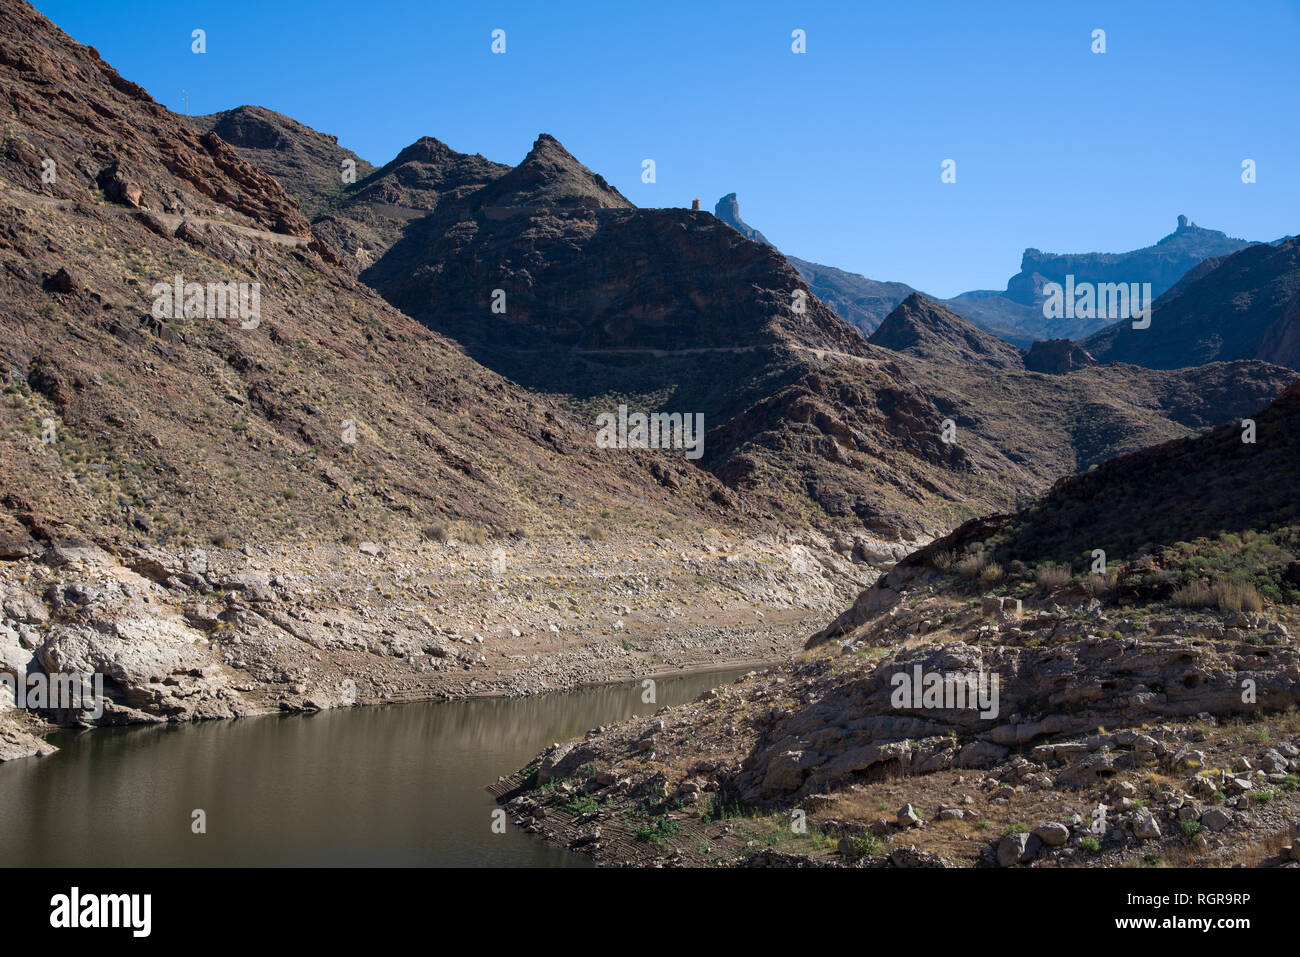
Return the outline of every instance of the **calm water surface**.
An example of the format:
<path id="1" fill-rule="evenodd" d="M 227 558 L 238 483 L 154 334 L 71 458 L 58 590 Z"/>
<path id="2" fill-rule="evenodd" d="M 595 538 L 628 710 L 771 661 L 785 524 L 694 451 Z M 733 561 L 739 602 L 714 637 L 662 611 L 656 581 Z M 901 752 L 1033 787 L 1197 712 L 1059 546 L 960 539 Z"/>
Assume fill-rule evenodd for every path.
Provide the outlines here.
<path id="1" fill-rule="evenodd" d="M 7 866 L 409 866 L 591 866 L 587 858 L 548 846 L 509 827 L 506 834 L 492 834 L 490 814 L 495 805 L 483 787 L 522 766 L 550 743 L 580 736 L 590 728 L 688 700 L 743 673 L 742 669 L 658 681 L 656 705 L 642 704 L 639 683 L 507 700 L 479 700 L 402 705 L 208 723 L 60 732 L 50 739 L 62 750 L 49 757 L 0 764 L 0 864 Z M 198 807 L 207 812 L 207 834 L 192 834 L 191 813 Z"/>

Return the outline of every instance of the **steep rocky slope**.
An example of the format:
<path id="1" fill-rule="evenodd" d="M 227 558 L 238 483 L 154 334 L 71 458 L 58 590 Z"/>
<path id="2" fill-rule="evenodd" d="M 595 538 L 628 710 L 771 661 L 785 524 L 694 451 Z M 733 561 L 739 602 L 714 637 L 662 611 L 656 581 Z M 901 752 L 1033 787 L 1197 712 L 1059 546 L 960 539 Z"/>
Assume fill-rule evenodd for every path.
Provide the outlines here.
<path id="1" fill-rule="evenodd" d="M 378 169 L 338 144 L 336 137 L 314 130 L 289 117 L 261 107 L 243 106 L 207 116 L 185 118 L 196 127 L 216 133 L 252 164 L 272 174 L 310 215 L 313 234 L 342 253 L 342 264 L 355 274 L 371 265 L 400 239 L 409 223 L 430 213 L 442 202 L 456 202 L 508 172 L 510 167 L 487 160 L 480 155 L 461 154 L 432 137 L 422 137 Z M 349 160 L 354 166 L 345 180 L 345 165 Z"/>
<path id="2" fill-rule="evenodd" d="M 878 281 L 839 269 L 808 261 L 786 254 L 786 259 L 794 266 L 816 296 L 839 315 L 866 335 L 872 333 L 886 316 L 915 290 L 903 283 Z M 762 233 L 741 219 L 737 194 L 730 193 L 720 199 L 715 206 L 715 216 L 749 239 L 768 245 L 772 245 Z"/>
<path id="3" fill-rule="evenodd" d="M 1061 374 L 1097 364 L 1097 360 L 1083 348 L 1067 339 L 1052 339 L 1034 342 L 1024 356 L 1024 365 L 1028 370 L 1053 374 Z"/>
<path id="4" fill-rule="evenodd" d="M 519 165 L 454 207 L 442 207 L 410 226 L 404 238 L 362 276 L 394 304 L 463 344 L 470 354 L 523 385 L 585 398 L 613 395 L 636 397 L 655 406 L 703 413 L 710 425 L 731 416 L 787 378 L 799 350 L 811 348 L 855 352 L 862 338 L 816 299 L 791 266 L 767 246 L 746 240 L 707 213 L 678 209 L 638 210 L 545 134 Z"/>
<path id="5" fill-rule="evenodd" d="M 205 132 L 212 131 L 252 164 L 271 174 L 287 191 L 307 216 L 312 217 L 344 198 L 348 184 L 342 179 L 346 161 L 353 164 L 356 179 L 361 180 L 375 170 L 371 164 L 338 144 L 337 137 L 319 132 L 287 116 L 262 107 L 247 105 L 209 115 L 186 117 L 186 121 Z"/>
<path id="6" fill-rule="evenodd" d="M 1083 346 L 1101 361 L 1121 361 L 1157 368 L 1178 368 L 1222 360 L 1255 358 L 1300 369 L 1300 237 L 1273 244 L 1258 244 L 1226 257 L 1208 261 L 1190 273 L 1154 306 L 1150 328 L 1134 329 L 1131 323 L 1117 323 L 1086 339 Z"/>
<path id="7" fill-rule="evenodd" d="M 860 275 L 786 255 L 787 259 L 793 264 L 817 296 L 844 318 L 862 331 L 864 335 L 870 336 L 889 313 L 916 291 L 905 283 L 876 281 Z"/>
<path id="8" fill-rule="evenodd" d="M 403 171 L 416 156 L 430 160 L 420 176 L 406 176 L 401 202 L 413 214 L 402 241 L 362 276 L 400 305 L 461 342 L 478 358 L 517 381 L 557 394 L 583 419 L 628 403 L 632 410 L 699 411 L 709 431 L 701 464 L 781 522 L 842 530 L 846 552 L 857 534 L 905 540 L 935 534 L 981 510 L 1005 508 L 1060 476 L 1121 452 L 1246 414 L 1281 387 L 1287 373 L 1258 363 L 1236 369 L 1237 386 L 1216 370 L 1170 378 L 1119 368 L 1064 382 L 1023 374 L 1012 380 L 990 378 L 979 364 L 1021 372 L 1017 351 L 920 296 L 894 320 L 909 335 L 877 340 L 904 350 L 905 359 L 862 342 L 740 218 L 734 195 L 717 204 L 722 218 L 685 210 L 638 210 L 546 135 L 519 167 L 505 173 L 425 138 L 388 166 Z M 950 416 L 959 429 L 957 444 L 941 442 L 942 425 Z M 361 192 L 346 214 L 383 207 Z M 447 201 L 438 184 L 452 184 L 454 201 Z"/>
<path id="9" fill-rule="evenodd" d="M 279 183 L 219 138 L 172 114 L 25 4 L 3 0 L 0 33 L 0 289 L 5 337 L 0 366 L 0 668 L 11 674 L 53 672 L 106 676 L 104 723 L 188 719 L 454 694 L 515 693 L 676 667 L 773 657 L 784 634 L 755 616 L 758 608 L 797 621 L 870 572 L 828 551 L 816 535 L 782 533 L 717 480 L 671 452 L 598 450 L 590 421 L 475 364 L 459 347 L 394 309 L 345 270 Z M 1 755 L 36 752 L 22 727 L 0 714 Z"/>
<path id="10" fill-rule="evenodd" d="M 1133 454 L 1062 482 L 1025 512 L 976 520 L 902 561 L 825 630 L 813 636 L 800 660 L 742 678 L 679 707 L 590 732 L 580 741 L 557 744 L 493 790 L 521 828 L 610 864 L 903 867 L 1128 865 L 1132 864 L 1298 866 L 1300 860 L 1300 655 L 1293 636 L 1300 620 L 1300 513 L 1285 491 L 1300 481 L 1300 382 L 1258 414 L 1254 445 L 1230 428 Z M 1098 547 L 1106 548 L 1106 568 L 1096 566 Z"/>

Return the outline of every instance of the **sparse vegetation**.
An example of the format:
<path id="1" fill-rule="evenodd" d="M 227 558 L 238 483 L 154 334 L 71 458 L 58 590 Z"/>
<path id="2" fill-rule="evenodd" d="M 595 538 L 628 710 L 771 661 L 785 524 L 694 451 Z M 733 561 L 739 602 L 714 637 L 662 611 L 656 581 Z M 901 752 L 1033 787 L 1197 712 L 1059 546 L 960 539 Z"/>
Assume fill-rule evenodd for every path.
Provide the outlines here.
<path id="1" fill-rule="evenodd" d="M 1048 563 L 1039 567 L 1035 573 L 1035 581 L 1038 586 L 1045 589 L 1052 590 L 1062 587 L 1069 583 L 1072 577 L 1070 566 Z"/>
<path id="2" fill-rule="evenodd" d="M 1197 609 L 1204 608 L 1216 608 L 1227 613 L 1233 611 L 1256 612 L 1263 610 L 1263 600 L 1254 585 L 1247 582 L 1221 581 L 1211 585 L 1198 581 L 1192 582 L 1177 589 L 1172 596 L 1173 603 L 1182 607 Z"/>
<path id="3" fill-rule="evenodd" d="M 661 817 L 651 821 L 644 822 L 636 828 L 634 835 L 638 841 L 660 844 L 669 837 L 681 831 L 680 824 L 675 820 L 665 817 Z"/>

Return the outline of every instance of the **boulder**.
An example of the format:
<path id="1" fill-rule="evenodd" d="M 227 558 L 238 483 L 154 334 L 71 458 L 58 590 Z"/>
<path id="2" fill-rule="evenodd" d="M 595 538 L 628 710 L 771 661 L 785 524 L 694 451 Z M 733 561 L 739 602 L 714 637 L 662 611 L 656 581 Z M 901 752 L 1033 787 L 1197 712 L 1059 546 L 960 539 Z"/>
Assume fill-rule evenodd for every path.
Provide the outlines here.
<path id="1" fill-rule="evenodd" d="M 1032 833 L 1040 839 L 1046 847 L 1061 847 L 1068 841 L 1070 830 L 1063 824 L 1055 822 L 1047 822 L 1034 829 Z"/>

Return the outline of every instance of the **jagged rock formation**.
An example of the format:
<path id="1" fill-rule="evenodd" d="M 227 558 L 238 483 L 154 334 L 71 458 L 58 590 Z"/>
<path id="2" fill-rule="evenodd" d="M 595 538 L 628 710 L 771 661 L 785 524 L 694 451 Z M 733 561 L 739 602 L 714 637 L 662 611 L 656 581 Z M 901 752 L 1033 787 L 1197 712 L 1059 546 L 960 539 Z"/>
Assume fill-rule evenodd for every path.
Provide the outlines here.
<path id="1" fill-rule="evenodd" d="M 1205 261 L 1156 302 L 1149 329 L 1133 329 L 1131 323 L 1117 323 L 1086 339 L 1083 345 L 1101 361 L 1129 362 L 1154 368 L 1178 368 L 1223 360 L 1257 358 L 1300 370 L 1300 237 L 1273 244 L 1258 244 L 1222 258 Z"/>
<path id="2" fill-rule="evenodd" d="M 716 217 L 739 232 L 747 238 L 768 245 L 772 245 L 760 231 L 751 227 L 740 218 L 737 194 L 733 192 L 719 199 L 715 206 L 714 212 Z"/>
<path id="3" fill-rule="evenodd" d="M 1054 254 L 1026 248 L 1019 273 L 1009 280 L 1005 292 L 981 290 L 964 293 L 944 303 L 981 327 L 1027 348 L 1032 341 L 1057 338 L 1080 339 L 1111 322 L 1109 318 L 1045 318 L 1043 286 L 1049 282 L 1064 284 L 1067 275 L 1073 275 L 1076 283 L 1132 282 L 1151 283 L 1153 296 L 1158 297 L 1205 259 L 1229 255 L 1251 244 L 1196 225 L 1180 215 L 1176 230 L 1151 246 L 1125 253 Z"/>
<path id="4" fill-rule="evenodd" d="M 213 133 L 196 130 L 21 2 L 0 0 L 0 89 L 9 119 L 0 135 L 0 290 L 6 339 L 0 357 L 0 639 L 6 669 L 98 670 L 107 676 L 117 719 L 209 717 L 338 701 L 338 681 L 348 674 L 381 701 L 390 682 L 409 680 L 414 667 L 393 641 L 434 627 L 409 611 L 408 580 L 385 588 L 404 608 L 370 606 L 371 583 L 357 584 L 355 541 L 437 541 L 457 535 L 554 534 L 567 541 L 604 514 L 641 531 L 678 522 L 763 528 L 765 521 L 708 474 L 669 454 L 600 454 L 588 423 L 472 362 L 458 347 L 394 309 L 340 266 L 278 182 Z M 320 635 L 298 628 L 299 602 L 315 610 L 334 605 Z M 188 285 L 175 309 L 160 309 L 178 276 Z M 262 148 L 280 141 L 245 124 L 238 127 Z M 275 552 L 254 582 L 244 567 Z M 326 595 L 315 591 L 332 569 L 338 573 Z M 243 283 L 248 296 L 212 290 Z"/>
<path id="5" fill-rule="evenodd" d="M 285 188 L 307 215 L 313 217 L 345 196 L 348 187 L 342 176 L 345 160 L 354 163 L 355 177 L 358 181 L 373 172 L 374 167 L 351 151 L 339 146 L 337 137 L 319 132 L 287 116 L 262 107 L 246 105 L 209 115 L 186 117 L 186 121 L 201 130 L 214 132 L 252 164 L 268 172 Z"/>
<path id="6" fill-rule="evenodd" d="M 470 353 L 518 382 L 570 396 L 587 417 L 611 407 L 601 396 L 621 395 L 652 409 L 700 411 L 710 432 L 701 464 L 782 520 L 911 540 L 941 531 L 982 509 L 1008 507 L 1029 491 L 1114 454 L 1248 412 L 1280 387 L 1286 374 L 1259 364 L 1238 370 L 1239 384 L 1229 385 L 1217 371 L 1166 378 L 1128 369 L 1052 384 L 1032 375 L 1008 384 L 979 372 L 980 361 L 1019 372 L 1017 352 L 932 303 L 913 322 L 916 335 L 952 339 L 928 357 L 871 348 L 833 314 L 769 245 L 747 239 L 735 202 L 719 204 L 730 223 L 689 210 L 637 210 L 550 137 L 543 137 L 516 170 L 460 154 L 427 137 L 373 176 L 345 210 L 315 222 L 316 233 L 398 203 L 409 212 L 399 243 L 362 277 L 403 307 L 464 344 Z M 951 448 L 937 440 L 942 422 L 951 415 L 959 425 L 961 441 Z M 946 322 L 943 333 L 924 331 L 921 318 Z M 500 289 L 505 312 L 492 312 L 492 297 Z M 794 312 L 796 293 L 804 293 L 806 312 Z M 881 302 L 912 294 L 902 285 Z"/>
<path id="7" fill-rule="evenodd" d="M 681 706 L 588 732 L 584 740 L 552 746 L 495 791 L 529 831 L 607 862 L 812 866 L 972 866 L 1094 863 L 1113 867 L 1138 858 L 1293 867 L 1298 860 L 1300 746 L 1292 717 L 1300 701 L 1300 656 L 1292 632 L 1300 591 L 1300 563 L 1293 558 L 1300 518 L 1288 493 L 1300 479 L 1300 387 L 1298 380 L 1257 416 L 1256 443 L 1244 443 L 1231 427 L 1128 455 L 1061 482 L 1026 511 L 978 519 L 905 558 L 809 643 L 805 659 L 746 676 Z M 795 810 L 823 840 L 791 840 L 781 861 L 764 861 L 745 851 L 745 839 L 763 828 L 787 825 Z M 1111 572 L 1079 575 L 1044 560 L 1088 560 L 1104 545 Z M 1214 603 L 1194 597 L 1206 574 L 1223 576 Z M 732 841 L 714 820 L 760 821 Z M 1250 734 L 1219 724 L 1224 717 L 1250 723 Z M 1269 597 L 1250 609 L 1253 582 Z M 565 806 L 595 807 L 576 822 Z M 1279 832 L 1292 843 L 1277 852 Z"/>
<path id="8" fill-rule="evenodd" d="M 442 207 L 410 226 L 404 239 L 362 276 L 397 306 L 462 343 L 473 356 L 526 385 L 588 396 L 611 392 L 654 394 L 671 387 L 675 405 L 702 412 L 711 423 L 732 415 L 762 395 L 769 382 L 789 377 L 774 353 L 797 347 L 853 352 L 861 347 L 861 338 L 818 301 L 796 273 L 772 248 L 746 240 L 709 214 L 678 209 L 638 210 L 545 134 L 518 166 L 453 207 Z"/>

